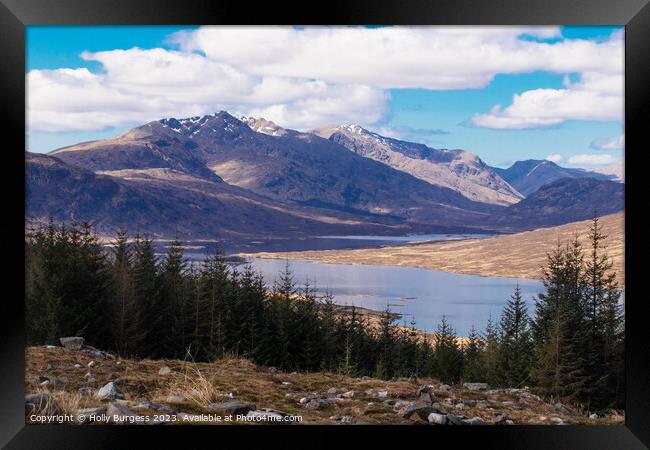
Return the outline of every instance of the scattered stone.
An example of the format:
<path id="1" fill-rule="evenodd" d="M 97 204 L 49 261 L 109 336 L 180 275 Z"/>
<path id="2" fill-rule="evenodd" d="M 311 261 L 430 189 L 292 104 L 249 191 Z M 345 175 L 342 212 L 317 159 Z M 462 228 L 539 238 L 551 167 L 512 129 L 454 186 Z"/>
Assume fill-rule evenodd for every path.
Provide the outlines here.
<path id="1" fill-rule="evenodd" d="M 367 380 L 371 378 L 368 376 L 364 376 L 360 379 L 365 380 Z"/>
<path id="2" fill-rule="evenodd" d="M 178 395 L 169 395 L 166 400 L 167 403 L 182 403 L 186 402 L 186 398 L 184 396 Z"/>
<path id="3" fill-rule="evenodd" d="M 84 396 L 93 396 L 95 392 L 95 391 L 93 388 L 89 387 L 82 387 L 78 389 L 78 391 L 79 393 Z"/>
<path id="4" fill-rule="evenodd" d="M 496 413 L 494 419 L 493 418 L 493 423 L 496 425 L 501 425 L 506 424 L 506 423 L 508 420 L 508 416 L 502 413 Z"/>
<path id="5" fill-rule="evenodd" d="M 278 369 L 274 367 L 269 367 L 268 370 L 268 372 L 273 374 L 278 372 Z"/>
<path id="6" fill-rule="evenodd" d="M 354 391 L 348 391 L 341 394 L 341 397 L 349 399 L 354 397 Z"/>
<path id="7" fill-rule="evenodd" d="M 598 415 L 594 413 L 595 414 L 591 414 L 589 417 L 589 419 L 594 420 L 598 419 Z"/>
<path id="8" fill-rule="evenodd" d="M 439 403 L 436 402 L 431 405 L 431 406 L 434 411 L 441 414 L 447 414 L 446 410 L 443 408 L 442 407 Z"/>
<path id="9" fill-rule="evenodd" d="M 467 407 L 473 408 L 477 406 L 477 401 L 475 400 L 465 400 L 464 403 Z"/>
<path id="10" fill-rule="evenodd" d="M 84 337 L 61 337 L 60 341 L 63 347 L 68 350 L 72 350 L 76 351 L 81 350 L 84 342 Z"/>
<path id="11" fill-rule="evenodd" d="M 93 383 L 95 382 L 95 378 L 93 376 L 90 372 L 88 372 L 84 375 L 84 379 L 85 379 L 87 383 Z"/>
<path id="12" fill-rule="evenodd" d="M 554 405 L 554 407 L 555 411 L 560 413 L 567 414 L 572 414 L 574 413 L 573 409 L 566 405 L 559 402 Z"/>
<path id="13" fill-rule="evenodd" d="M 327 394 L 330 395 L 335 395 L 342 394 L 348 391 L 348 389 L 346 388 L 337 388 L 333 387 L 333 388 L 328 389 Z"/>
<path id="14" fill-rule="evenodd" d="M 472 418 L 462 420 L 462 423 L 465 425 L 485 425 L 485 421 L 481 418 L 477 416 Z"/>
<path id="15" fill-rule="evenodd" d="M 87 365 L 88 368 L 92 368 L 95 364 L 95 361 L 93 360 L 91 360 Z"/>
<path id="16" fill-rule="evenodd" d="M 512 419 L 507 419 L 505 422 L 506 425 L 514 425 L 514 421 L 510 420 Z"/>
<path id="17" fill-rule="evenodd" d="M 503 406 L 510 407 L 514 406 L 516 404 L 512 401 L 503 401 L 502 404 Z"/>
<path id="18" fill-rule="evenodd" d="M 435 412 L 431 406 L 425 402 L 418 401 L 416 402 L 411 402 L 403 407 L 402 408 L 398 408 L 397 412 L 402 418 L 409 419 L 415 414 L 422 420 L 428 421 L 428 415 Z"/>
<path id="19" fill-rule="evenodd" d="M 291 383 L 286 381 L 282 381 L 282 382 L 281 384 L 285 386 L 291 385 Z"/>
<path id="20" fill-rule="evenodd" d="M 465 416 L 460 415 L 448 414 L 447 417 L 448 422 L 454 425 L 462 425 L 463 423 L 463 419 Z"/>
<path id="21" fill-rule="evenodd" d="M 128 418 L 137 415 L 125 406 L 119 403 L 111 403 L 108 407 L 106 413 L 109 417 L 109 420 L 115 423 L 128 423 L 130 422 Z"/>
<path id="22" fill-rule="evenodd" d="M 310 400 L 310 399 L 306 397 L 302 397 L 299 401 L 300 404 L 305 404 L 309 402 Z"/>
<path id="23" fill-rule="evenodd" d="M 124 399 L 124 396 L 119 391 L 116 386 L 114 382 L 109 382 L 97 391 L 95 395 L 99 400 L 105 400 Z"/>
<path id="24" fill-rule="evenodd" d="M 36 379 L 36 383 L 40 385 L 49 380 L 48 379 L 48 378 L 44 376 L 40 375 L 38 375 L 34 378 Z"/>
<path id="25" fill-rule="evenodd" d="M 315 410 L 318 409 L 325 409 L 331 406 L 333 402 L 332 400 L 328 399 L 313 399 L 308 402 L 305 405 L 306 408 Z"/>
<path id="26" fill-rule="evenodd" d="M 452 387 L 446 384 L 440 384 L 442 385 L 438 386 L 438 389 L 444 391 L 450 391 Z"/>
<path id="27" fill-rule="evenodd" d="M 379 398 L 386 398 L 388 395 L 388 391 L 378 391 L 376 396 Z"/>
<path id="28" fill-rule="evenodd" d="M 464 383 L 463 386 L 465 389 L 472 390 L 486 391 L 490 389 L 490 386 L 486 383 Z"/>
<path id="29" fill-rule="evenodd" d="M 37 394 L 29 394 L 25 396 L 25 415 L 28 416 L 34 414 L 53 415 L 57 415 L 61 413 L 61 409 L 57 402 L 50 395 L 43 393 Z"/>
<path id="30" fill-rule="evenodd" d="M 559 417 L 551 417 L 549 420 L 556 423 L 563 423 L 563 419 Z"/>
<path id="31" fill-rule="evenodd" d="M 67 380 L 53 376 L 48 378 L 49 379 L 41 383 L 41 385 L 51 387 L 60 387 L 65 385 L 67 381 Z"/>
<path id="32" fill-rule="evenodd" d="M 375 395 L 375 391 L 372 389 L 368 389 L 363 393 L 367 396 L 373 396 Z"/>
<path id="33" fill-rule="evenodd" d="M 49 349 L 60 349 L 63 347 L 52 345 L 44 345 L 44 348 Z"/>
<path id="34" fill-rule="evenodd" d="M 421 385 L 418 389 L 416 393 L 416 398 L 417 396 L 420 401 L 428 402 L 427 403 L 431 404 L 435 402 L 435 398 L 431 389 L 430 386 L 426 385 Z"/>
<path id="35" fill-rule="evenodd" d="M 455 406 L 455 408 L 459 409 L 463 409 L 465 408 L 465 404 L 463 403 L 457 403 Z"/>
<path id="36" fill-rule="evenodd" d="M 159 369 L 158 374 L 161 375 L 167 375 L 171 373 L 171 369 L 167 366 L 163 366 Z"/>
<path id="37" fill-rule="evenodd" d="M 350 423 L 352 421 L 352 417 L 350 416 L 342 416 L 340 419 L 341 423 Z"/>
<path id="38" fill-rule="evenodd" d="M 255 405 L 256 404 L 233 401 L 234 402 L 213 403 L 209 404 L 208 408 L 213 410 L 222 411 L 228 414 L 237 415 L 242 414 L 246 414 L 250 411 L 257 409 Z"/>
<path id="39" fill-rule="evenodd" d="M 81 368 L 81 365 L 77 363 L 78 364 L 74 364 L 74 368 L 77 369 Z"/>
<path id="40" fill-rule="evenodd" d="M 428 421 L 430 424 L 441 425 L 445 425 L 449 422 L 446 415 L 433 412 L 428 415 Z"/>
<path id="41" fill-rule="evenodd" d="M 385 399 L 383 403 L 389 406 L 394 406 L 396 403 L 396 401 L 392 399 L 387 399 L 386 401 Z"/>

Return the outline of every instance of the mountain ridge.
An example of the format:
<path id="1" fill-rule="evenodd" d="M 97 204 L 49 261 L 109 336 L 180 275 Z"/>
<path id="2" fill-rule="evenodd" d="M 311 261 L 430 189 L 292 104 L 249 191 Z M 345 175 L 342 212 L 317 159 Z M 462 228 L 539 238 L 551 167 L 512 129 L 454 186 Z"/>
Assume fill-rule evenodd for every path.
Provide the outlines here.
<path id="1" fill-rule="evenodd" d="M 518 202 L 523 197 L 497 174 L 474 153 L 458 149 L 434 149 L 423 144 L 404 141 L 380 135 L 357 125 L 334 126 L 314 130 L 315 134 L 329 139 L 360 155 L 383 163 L 434 185 L 449 188 L 474 201 L 505 206 Z"/>
<path id="2" fill-rule="evenodd" d="M 531 159 L 514 162 L 509 168 L 505 169 L 493 167 L 492 169 L 521 193 L 526 196 L 538 190 L 545 185 L 563 178 L 576 178 L 587 177 L 602 180 L 614 180 L 616 176 L 608 175 L 577 168 L 566 168 L 548 160 L 538 160 Z"/>

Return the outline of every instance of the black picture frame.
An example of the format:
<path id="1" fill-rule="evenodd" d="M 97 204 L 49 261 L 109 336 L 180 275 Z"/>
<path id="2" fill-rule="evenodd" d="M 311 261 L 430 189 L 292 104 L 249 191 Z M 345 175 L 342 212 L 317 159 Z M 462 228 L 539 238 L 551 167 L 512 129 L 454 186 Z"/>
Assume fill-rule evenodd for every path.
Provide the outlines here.
<path id="1" fill-rule="evenodd" d="M 413 439 L 432 445 L 440 445 L 442 438 L 452 438 L 456 444 L 472 440 L 482 447 L 508 448 L 638 449 L 650 446 L 650 357 L 643 305 L 646 300 L 641 294 L 643 254 L 641 230 L 644 196 L 643 165 L 639 163 L 646 149 L 643 145 L 650 101 L 650 9 L 647 0 L 446 0 L 442 1 L 412 0 L 393 1 L 383 0 L 331 1 L 312 8 L 306 3 L 283 7 L 275 2 L 256 3 L 228 0 L 186 0 L 179 2 L 148 0 L 0 0 L 0 75 L 1 83 L 0 112 L 4 147 L 2 176 L 7 210 L 0 224 L 5 243 L 2 254 L 7 264 L 3 294 L 0 352 L 3 369 L 0 373 L 0 443 L 7 448 L 118 448 L 135 446 L 132 440 L 143 435 L 179 445 L 191 445 L 199 434 L 216 444 L 226 437 L 236 437 L 242 444 L 252 437 L 265 439 L 265 445 L 275 440 L 311 446 L 334 445 L 352 434 L 363 434 L 364 446 L 394 440 L 395 445 L 417 445 Z M 626 202 L 625 236 L 627 409 L 624 426 L 419 427 L 381 426 L 331 427 L 209 427 L 142 427 L 39 425 L 24 425 L 24 265 L 17 262 L 24 261 L 24 156 L 17 150 L 25 141 L 25 26 L 48 25 L 269 24 L 399 24 L 426 25 L 625 25 L 625 128 L 627 153 L 625 162 Z"/>

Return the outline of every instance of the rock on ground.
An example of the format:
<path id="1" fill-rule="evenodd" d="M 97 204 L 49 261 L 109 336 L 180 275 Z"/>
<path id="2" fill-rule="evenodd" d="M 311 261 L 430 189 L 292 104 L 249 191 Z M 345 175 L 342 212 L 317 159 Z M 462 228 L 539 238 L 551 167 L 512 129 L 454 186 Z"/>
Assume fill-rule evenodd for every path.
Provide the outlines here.
<path id="1" fill-rule="evenodd" d="M 95 395 L 97 399 L 104 400 L 124 399 L 124 397 L 120 391 L 116 387 L 114 382 L 109 382 L 97 391 Z"/>
<path id="2" fill-rule="evenodd" d="M 467 382 L 462 384 L 465 389 L 472 390 L 474 390 L 485 391 L 490 389 L 490 386 L 486 383 L 473 383 Z"/>
<path id="3" fill-rule="evenodd" d="M 28 415 L 36 414 L 51 415 L 57 415 L 61 413 L 61 409 L 58 403 L 50 396 L 44 393 L 38 394 L 29 394 L 25 396 L 25 414 Z"/>
<path id="4" fill-rule="evenodd" d="M 428 421 L 430 424 L 441 425 L 446 425 L 448 421 L 446 414 L 432 413 L 428 415 Z"/>
<path id="5" fill-rule="evenodd" d="M 63 347 L 69 350 L 79 350 L 83 347 L 84 341 L 84 337 L 60 337 L 60 341 Z"/>
<path id="6" fill-rule="evenodd" d="M 256 405 L 251 403 L 237 402 L 225 402 L 221 403 L 212 403 L 208 405 L 208 408 L 213 410 L 222 411 L 227 414 L 232 414 L 237 415 L 242 414 L 247 414 L 249 411 L 256 410 Z"/>

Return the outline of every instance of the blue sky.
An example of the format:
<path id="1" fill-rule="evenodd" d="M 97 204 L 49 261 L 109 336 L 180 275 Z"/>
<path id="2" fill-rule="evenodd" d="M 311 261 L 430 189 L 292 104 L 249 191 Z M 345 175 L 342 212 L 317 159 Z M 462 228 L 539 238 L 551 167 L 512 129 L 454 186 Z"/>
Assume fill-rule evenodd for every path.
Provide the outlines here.
<path id="1" fill-rule="evenodd" d="M 483 33 L 469 39 L 472 52 L 485 41 L 487 52 L 495 52 L 497 63 L 486 57 L 484 65 L 493 67 L 482 71 L 481 54 L 468 54 L 466 70 L 454 56 L 454 49 L 438 61 L 434 52 L 427 60 L 426 45 L 409 59 L 408 48 L 397 56 L 387 53 L 385 59 L 399 61 L 399 71 L 381 64 L 375 38 L 379 29 L 356 30 L 354 44 L 348 45 L 352 31 L 288 30 L 258 30 L 244 35 L 228 27 L 222 30 L 167 26 L 127 27 L 51 27 L 29 26 L 27 32 L 28 118 L 28 150 L 43 152 L 82 141 L 108 138 L 146 121 L 170 115 L 179 116 L 225 109 L 268 118 L 288 127 L 304 130 L 334 122 L 357 123 L 377 131 L 439 148 L 461 148 L 474 151 L 490 165 L 506 166 L 517 160 L 550 157 L 563 165 L 597 167 L 622 161 L 622 149 L 603 142 L 614 141 L 623 134 L 622 112 L 616 109 L 623 96 L 611 88 L 622 75 L 622 51 L 611 44 L 621 27 L 567 27 L 541 32 L 534 29 L 516 35 Z M 449 43 L 464 42 L 464 35 L 439 35 L 419 27 L 413 33 L 414 42 L 423 37 L 440 44 L 443 56 Z M 606 59 L 601 67 L 595 56 L 576 63 L 571 44 L 590 43 L 585 51 Z M 408 46 L 408 41 L 395 30 L 387 30 L 382 39 Z M 342 46 L 355 47 L 358 57 L 341 54 L 340 74 L 334 70 Z M 321 60 L 310 61 L 309 51 L 319 45 L 325 47 Z M 548 46 L 555 47 L 547 62 L 536 63 L 537 53 L 546 58 Z M 518 56 L 508 57 L 506 52 L 519 45 Z M 548 101 L 546 91 L 561 97 Z M 605 91 L 600 83 L 590 81 L 609 80 Z M 277 55 L 278 62 L 265 58 L 268 54 Z M 368 55 L 369 67 L 363 68 L 364 55 Z M 346 57 L 360 60 L 357 68 Z M 204 86 L 205 97 L 195 92 Z M 136 47 L 142 51 L 118 52 Z M 522 95 L 521 102 L 515 102 L 514 95 Z M 259 51 L 268 42 L 268 51 Z"/>

